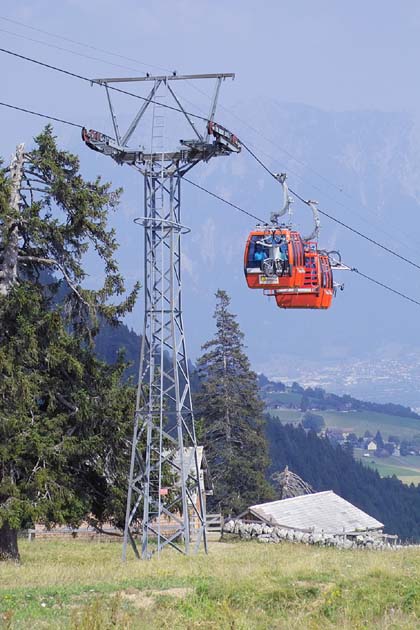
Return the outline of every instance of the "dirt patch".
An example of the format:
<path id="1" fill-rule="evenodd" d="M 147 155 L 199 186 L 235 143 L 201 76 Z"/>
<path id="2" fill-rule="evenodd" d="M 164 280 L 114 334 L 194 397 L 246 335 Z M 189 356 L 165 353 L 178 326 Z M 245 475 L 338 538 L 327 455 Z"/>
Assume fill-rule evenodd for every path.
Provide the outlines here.
<path id="1" fill-rule="evenodd" d="M 146 609 L 153 606 L 157 597 L 162 596 L 170 596 L 178 599 L 182 599 L 193 593 L 194 589 L 190 587 L 176 587 L 163 590 L 152 590 L 144 591 L 132 588 L 126 590 L 121 592 L 121 596 L 132 604 L 137 608 L 142 609 Z"/>

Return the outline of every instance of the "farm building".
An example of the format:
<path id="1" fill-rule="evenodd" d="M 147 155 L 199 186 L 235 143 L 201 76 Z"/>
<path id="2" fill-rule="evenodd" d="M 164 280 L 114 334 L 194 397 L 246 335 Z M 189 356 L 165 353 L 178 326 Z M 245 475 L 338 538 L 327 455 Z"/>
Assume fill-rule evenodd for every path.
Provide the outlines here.
<path id="1" fill-rule="evenodd" d="M 240 517 L 265 523 L 269 525 L 283 527 L 305 532 L 311 532 L 331 534 L 349 534 L 361 531 L 375 531 L 380 532 L 384 525 L 378 521 L 336 494 L 332 491 L 323 491 L 252 506 Z"/>

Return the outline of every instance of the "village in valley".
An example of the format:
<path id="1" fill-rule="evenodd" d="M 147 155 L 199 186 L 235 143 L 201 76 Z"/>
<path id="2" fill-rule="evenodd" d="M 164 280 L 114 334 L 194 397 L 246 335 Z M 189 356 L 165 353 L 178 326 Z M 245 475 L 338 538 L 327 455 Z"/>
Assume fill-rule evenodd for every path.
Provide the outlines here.
<path id="1" fill-rule="evenodd" d="M 267 412 L 285 423 L 302 424 L 306 431 L 313 430 L 320 436 L 348 451 L 357 461 L 361 461 L 368 467 L 378 471 L 383 476 L 395 476 L 405 483 L 420 483 L 420 416 L 409 407 L 394 404 L 366 402 L 345 394 L 341 395 L 332 394 L 319 387 L 304 387 L 295 382 L 288 385 L 279 381 L 271 380 L 260 374 L 259 379 L 261 394 L 266 406 Z"/>

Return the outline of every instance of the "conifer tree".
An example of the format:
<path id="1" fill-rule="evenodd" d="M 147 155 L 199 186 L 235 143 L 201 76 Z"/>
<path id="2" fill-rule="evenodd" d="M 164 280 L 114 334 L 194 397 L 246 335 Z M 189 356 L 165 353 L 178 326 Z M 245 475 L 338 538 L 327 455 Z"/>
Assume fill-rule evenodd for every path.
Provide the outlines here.
<path id="1" fill-rule="evenodd" d="M 258 395 L 257 375 L 251 370 L 249 361 L 244 351 L 244 336 L 240 329 L 235 316 L 229 310 L 230 298 L 224 290 L 218 290 L 216 294 L 216 307 L 214 317 L 216 321 L 216 336 L 202 346 L 204 352 L 197 362 L 198 373 L 200 378 L 200 387 L 195 399 L 195 410 L 201 420 L 202 432 L 201 436 L 214 485 L 214 495 L 209 502 L 210 510 L 220 506 L 224 514 L 238 514 L 250 505 L 273 498 L 273 490 L 266 480 L 265 475 L 268 464 L 267 445 L 264 435 L 263 404 Z"/>
<path id="2" fill-rule="evenodd" d="M 121 316 L 132 308 L 138 289 L 137 285 L 124 299 L 125 287 L 114 256 L 117 248 L 114 232 L 108 226 L 108 213 L 117 208 L 120 193 L 98 179 L 90 183 L 82 178 L 77 157 L 58 148 L 51 128 L 47 127 L 35 140 L 36 148 L 25 156 L 20 204 L 10 204 L 12 183 L 6 168 L 0 171 L 0 559 L 18 558 L 17 529 L 43 522 L 48 526 L 58 523 L 77 525 L 88 516 L 98 523 L 110 520 L 121 526 L 123 518 L 127 467 L 134 401 L 133 387 L 122 382 L 124 363 L 121 357 L 112 367 L 95 358 L 93 342 L 101 320 L 116 326 Z M 84 256 L 91 249 L 95 250 L 104 266 L 104 284 L 97 290 L 82 287 L 85 279 Z"/>

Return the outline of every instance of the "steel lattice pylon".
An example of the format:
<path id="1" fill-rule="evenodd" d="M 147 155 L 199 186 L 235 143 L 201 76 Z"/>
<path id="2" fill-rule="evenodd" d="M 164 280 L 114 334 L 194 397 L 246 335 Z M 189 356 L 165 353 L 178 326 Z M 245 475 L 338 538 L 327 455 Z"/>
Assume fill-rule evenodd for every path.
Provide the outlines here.
<path id="1" fill-rule="evenodd" d="M 141 350 L 139 384 L 133 443 L 132 465 L 128 495 L 125 537 L 130 537 L 132 523 L 136 516 L 139 500 L 143 499 L 142 540 L 142 557 L 149 557 L 149 535 L 157 537 L 158 552 L 166 543 L 181 549 L 177 541 L 182 538 L 188 554 L 190 541 L 190 517 L 194 516 L 198 526 L 196 548 L 203 541 L 206 549 L 205 518 L 204 504 L 200 486 L 200 478 L 182 314 L 181 295 L 181 238 L 183 230 L 180 221 L 180 186 L 181 174 L 179 170 L 166 176 L 161 164 L 154 163 L 156 169 L 145 174 L 145 200 L 146 216 L 140 221 L 144 224 L 145 271 L 145 302 L 144 325 Z M 172 531 L 163 528 L 165 516 L 171 519 Z M 173 492 L 166 494 L 168 481 L 173 483 Z"/>
<path id="2" fill-rule="evenodd" d="M 136 542 L 140 524 L 142 536 L 141 557 L 146 558 L 168 545 L 188 554 L 194 536 L 194 549 L 198 550 L 202 542 L 207 552 L 205 507 L 201 485 L 182 312 L 181 267 L 181 238 L 188 230 L 181 224 L 181 177 L 196 164 L 214 157 L 240 151 L 240 145 L 236 137 L 227 130 L 214 122 L 214 115 L 221 82 L 233 74 L 199 75 L 182 77 L 174 75 L 167 77 L 146 77 L 126 79 L 102 79 L 96 81 L 105 85 L 116 139 L 92 130 L 82 130 L 82 136 L 88 146 L 110 156 L 118 162 L 134 165 L 144 176 L 144 216 L 135 221 L 144 227 L 144 320 L 128 489 L 123 551 L 124 560 L 129 541 L 136 555 L 140 557 Z M 195 140 L 181 141 L 181 148 L 170 153 L 157 146 L 155 129 L 158 110 L 165 107 L 158 99 L 161 85 L 172 96 L 181 114 L 187 119 L 196 136 Z M 202 135 L 168 83 L 184 79 L 216 79 L 216 87 L 205 131 Z M 153 87 L 127 131 L 121 138 L 109 91 L 109 83 L 125 81 L 153 81 Z M 152 141 L 150 153 L 127 147 L 127 143 L 150 104 L 153 104 Z"/>

